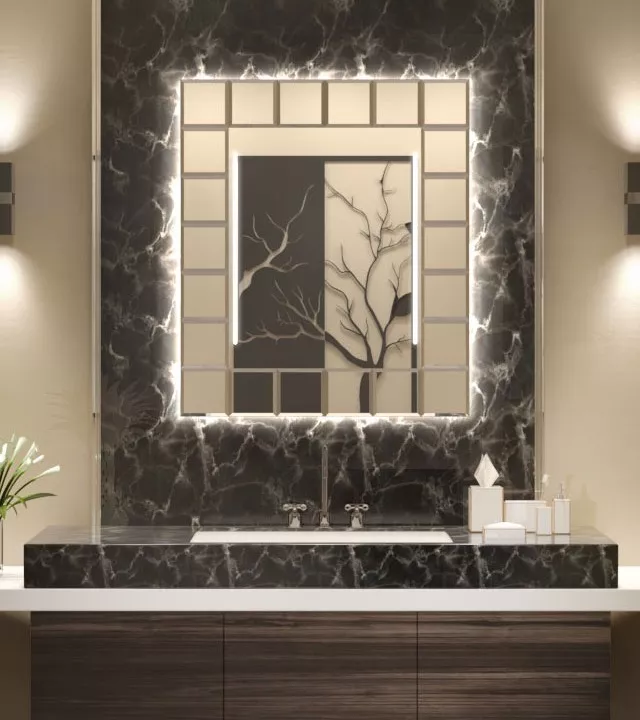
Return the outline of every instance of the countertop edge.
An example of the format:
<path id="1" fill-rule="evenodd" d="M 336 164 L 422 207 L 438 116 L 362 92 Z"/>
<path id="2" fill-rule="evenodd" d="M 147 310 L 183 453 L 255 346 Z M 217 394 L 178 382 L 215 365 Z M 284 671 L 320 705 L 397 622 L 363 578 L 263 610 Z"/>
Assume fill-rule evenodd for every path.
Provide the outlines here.
<path id="1" fill-rule="evenodd" d="M 345 612 L 640 612 L 640 566 L 619 567 L 619 587 L 615 589 L 376 589 L 368 590 L 354 589 L 130 589 L 24 589 L 23 584 L 23 567 L 6 567 L 0 578 L 0 612 Z"/>

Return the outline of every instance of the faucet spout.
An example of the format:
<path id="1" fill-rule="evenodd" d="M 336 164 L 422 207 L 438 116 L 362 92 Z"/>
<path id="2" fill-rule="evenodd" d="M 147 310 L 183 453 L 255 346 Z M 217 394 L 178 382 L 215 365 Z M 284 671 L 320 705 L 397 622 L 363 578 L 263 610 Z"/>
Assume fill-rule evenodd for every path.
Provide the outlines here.
<path id="1" fill-rule="evenodd" d="M 328 445 L 324 444 L 322 448 L 322 470 L 321 493 L 320 524 L 320 528 L 330 528 L 329 515 L 328 483 L 329 465 L 329 456 Z"/>

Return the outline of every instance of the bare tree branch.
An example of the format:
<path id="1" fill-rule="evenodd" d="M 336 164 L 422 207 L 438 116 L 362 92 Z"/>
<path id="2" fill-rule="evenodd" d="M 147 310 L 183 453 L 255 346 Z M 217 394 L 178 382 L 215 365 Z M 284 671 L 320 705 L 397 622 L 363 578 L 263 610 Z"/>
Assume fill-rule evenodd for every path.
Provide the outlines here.
<path id="1" fill-rule="evenodd" d="M 378 257 L 383 254 L 394 250 L 399 247 L 402 247 L 406 245 L 410 242 L 412 236 L 409 234 L 405 234 L 400 240 L 389 244 L 381 248 Z"/>
<path id="2" fill-rule="evenodd" d="M 392 264 L 392 271 L 395 277 L 395 282 L 389 278 L 389 282 L 394 292 L 395 299 L 398 299 L 402 272 L 407 264 L 408 264 L 411 258 L 407 257 L 400 263 L 399 268 Z"/>
<path id="3" fill-rule="evenodd" d="M 367 363 L 373 364 L 373 353 L 368 338 L 369 329 L 366 320 L 366 331 L 363 331 L 354 318 L 353 313 L 354 302 L 350 301 L 346 293 L 342 290 L 331 284 L 325 280 L 326 287 L 336 293 L 344 300 L 345 307 L 339 306 L 337 310 L 345 319 L 349 323 L 349 327 L 344 325 L 344 321 L 340 323 L 341 327 L 362 340 L 365 350 Z"/>
<path id="4" fill-rule="evenodd" d="M 244 339 L 239 340 L 239 344 L 245 344 L 260 339 L 269 339 L 278 342 L 282 340 L 289 340 L 296 339 L 300 337 L 309 337 L 313 339 L 320 339 L 314 334 L 309 332 L 300 324 L 293 332 L 289 332 L 285 334 L 279 334 L 269 330 L 264 323 L 261 323 L 255 332 L 249 332 Z M 279 324 L 290 326 L 291 323 L 285 321 L 279 317 Z"/>
<path id="5" fill-rule="evenodd" d="M 283 307 L 283 314 L 279 316 L 279 324 L 284 328 L 293 328 L 291 336 L 299 336 L 303 335 L 315 339 L 323 339 L 340 352 L 347 361 L 358 367 L 365 369 L 370 366 L 367 361 L 356 356 L 328 331 L 324 330 L 320 324 L 320 312 L 322 308 L 322 294 L 320 294 L 315 306 L 311 300 L 305 300 L 301 289 L 297 288 L 293 293 L 294 300 L 290 300 L 283 291 L 277 281 L 275 284 L 277 293 L 273 295 L 277 303 Z"/>
<path id="6" fill-rule="evenodd" d="M 399 347 L 399 346 L 407 343 L 411 341 L 405 336 L 404 336 L 399 339 L 395 341 L 389 343 L 386 347 L 386 352 L 395 347 Z"/>
<path id="7" fill-rule="evenodd" d="M 365 212 L 354 204 L 353 197 L 350 201 L 345 195 L 341 193 L 327 181 L 325 181 L 327 187 L 330 193 L 329 198 L 331 199 L 336 198 L 340 200 L 352 211 L 362 218 L 366 226 L 366 230 L 359 233 L 368 241 L 371 252 L 374 259 L 376 258 L 376 252 L 373 245 L 373 237 L 369 218 Z"/>
<path id="8" fill-rule="evenodd" d="M 360 290 L 364 293 L 366 293 L 365 285 L 361 282 L 353 270 L 347 265 L 344 254 L 344 246 L 341 246 L 341 258 L 342 268 L 332 261 L 326 261 L 326 265 L 334 270 L 339 275 L 343 277 L 348 277 L 353 280 Z"/>
<path id="9" fill-rule="evenodd" d="M 253 219 L 253 235 L 246 235 L 242 237 L 263 245 L 267 251 L 267 255 L 264 260 L 251 268 L 245 269 L 239 283 L 238 292 L 240 296 L 251 286 L 254 276 L 261 270 L 268 268 L 281 273 L 289 273 L 306 263 L 291 264 L 290 260 L 282 266 L 277 264 L 278 259 L 292 243 L 299 241 L 300 236 L 293 240 L 290 236 L 291 227 L 301 216 L 304 212 L 309 195 L 314 186 L 312 185 L 307 188 L 298 211 L 289 219 L 284 227 L 275 222 L 271 216 L 267 213 L 267 219 L 281 234 L 277 247 L 273 249 L 262 235 L 257 232 L 255 217 Z"/>
<path id="10" fill-rule="evenodd" d="M 379 251 L 381 250 L 384 244 L 384 235 L 386 224 L 388 220 L 390 212 L 389 205 L 387 199 L 388 192 L 385 188 L 385 181 L 391 163 L 386 163 L 380 181 L 381 195 L 383 204 L 385 209 L 385 214 L 381 217 L 379 214 L 380 220 L 379 239 Z"/>
<path id="11" fill-rule="evenodd" d="M 380 337 L 380 351 L 374 367 L 383 367 L 386 353 L 391 348 L 398 348 L 409 339 L 403 338 L 388 344 L 387 335 L 394 320 L 393 303 L 387 320 L 384 324 L 375 311 L 370 300 L 372 280 L 380 259 L 385 255 L 408 245 L 412 236 L 406 232 L 398 239 L 393 239 L 398 232 L 406 229 L 406 223 L 392 224 L 388 198 L 397 191 L 387 185 L 391 163 L 387 162 L 378 183 L 384 211 L 377 213 L 377 235 L 372 229 L 372 223 L 365 211 L 356 205 L 353 198 L 349 198 L 325 180 L 330 199 L 338 199 L 352 212 L 363 220 L 365 226 L 358 233 L 368 241 L 373 260 L 367 270 L 366 278 L 362 281 L 347 263 L 344 254 L 344 246 L 341 247 L 341 264 L 327 260 L 326 265 L 341 278 L 351 280 L 362 293 L 367 313 L 365 333 L 360 326 L 354 327 L 349 321 L 352 317 L 352 304 L 345 292 L 341 291 L 344 304 L 338 307 L 338 311 L 345 318 L 346 323 L 341 321 L 342 329 L 366 342 L 365 349 L 370 349 L 368 318 L 370 317 Z M 389 279 L 393 292 L 393 302 L 397 302 L 399 298 L 402 271 L 411 258 L 406 258 L 397 266 L 392 266 L 395 279 Z M 325 285 L 336 290 L 327 280 Z M 386 243 L 386 237 L 391 238 Z"/>

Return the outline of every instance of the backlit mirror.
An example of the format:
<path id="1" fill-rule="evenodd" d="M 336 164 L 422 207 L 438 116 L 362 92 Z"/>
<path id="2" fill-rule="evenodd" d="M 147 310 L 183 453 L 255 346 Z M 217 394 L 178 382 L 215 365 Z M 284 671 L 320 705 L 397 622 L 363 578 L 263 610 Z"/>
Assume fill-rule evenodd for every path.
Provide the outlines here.
<path id="1" fill-rule="evenodd" d="M 182 288 L 182 410 L 184 414 L 301 415 L 460 415 L 468 413 L 469 359 L 468 309 L 469 199 L 468 82 L 459 80 L 393 81 L 239 81 L 199 80 L 182 83 Z"/>

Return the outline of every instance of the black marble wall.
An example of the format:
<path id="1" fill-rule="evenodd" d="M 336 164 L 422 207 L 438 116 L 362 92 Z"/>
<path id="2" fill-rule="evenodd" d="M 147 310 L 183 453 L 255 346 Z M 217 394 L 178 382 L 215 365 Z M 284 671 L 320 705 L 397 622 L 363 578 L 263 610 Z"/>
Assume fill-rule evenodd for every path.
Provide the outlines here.
<path id="1" fill-rule="evenodd" d="M 371 503 L 374 521 L 458 524 L 463 516 L 463 487 L 483 452 L 488 452 L 504 474 L 509 493 L 527 496 L 533 492 L 534 417 L 534 0 L 215 0 L 102 0 L 102 516 L 104 524 L 183 524 L 223 520 L 228 523 L 283 522 L 280 505 L 287 500 L 305 501 L 316 508 L 320 497 L 320 448 L 327 441 L 331 451 L 331 502 L 334 510 L 357 498 Z M 476 199 L 472 223 L 476 255 L 472 296 L 472 412 L 468 419 L 425 419 L 418 422 L 349 420 L 233 420 L 212 422 L 178 418 L 175 391 L 177 359 L 174 281 L 179 265 L 172 236 L 174 220 L 172 194 L 177 168 L 176 86 L 182 78 L 202 72 L 228 78 L 260 74 L 309 76 L 328 71 L 344 77 L 364 73 L 388 77 L 447 74 L 473 78 L 472 127 L 477 136 L 471 170 Z"/>

